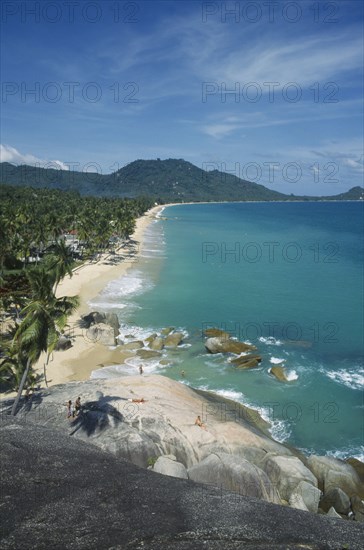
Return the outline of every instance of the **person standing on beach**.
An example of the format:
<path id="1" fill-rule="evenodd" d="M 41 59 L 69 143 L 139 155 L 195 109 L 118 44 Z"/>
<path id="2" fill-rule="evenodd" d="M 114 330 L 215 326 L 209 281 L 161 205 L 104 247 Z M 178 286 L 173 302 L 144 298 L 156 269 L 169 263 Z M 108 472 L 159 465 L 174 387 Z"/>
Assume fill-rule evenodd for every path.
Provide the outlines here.
<path id="1" fill-rule="evenodd" d="M 143 368 L 143 367 L 141 364 L 139 367 L 139 371 L 140 375 L 142 375 L 144 371 Z"/>

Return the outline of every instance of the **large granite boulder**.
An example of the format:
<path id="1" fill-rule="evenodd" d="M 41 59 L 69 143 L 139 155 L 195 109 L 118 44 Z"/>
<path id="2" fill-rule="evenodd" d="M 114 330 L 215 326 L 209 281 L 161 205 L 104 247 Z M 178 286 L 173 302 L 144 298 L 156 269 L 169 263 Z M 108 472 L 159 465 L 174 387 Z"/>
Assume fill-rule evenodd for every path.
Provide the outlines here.
<path id="1" fill-rule="evenodd" d="M 319 488 L 326 494 L 330 489 L 339 488 L 343 491 L 350 497 L 356 494 L 363 498 L 364 498 L 364 484 L 360 479 L 358 474 L 351 464 L 335 458 L 327 456 L 323 456 L 311 455 L 307 460 L 307 466 L 313 473 L 318 480 Z"/>
<path id="2" fill-rule="evenodd" d="M 350 499 L 351 501 L 351 508 L 354 514 L 354 519 L 359 522 L 364 523 L 364 502 L 356 495 L 355 495 Z"/>
<path id="3" fill-rule="evenodd" d="M 179 332 L 174 332 L 167 335 L 164 341 L 164 346 L 167 347 L 175 348 L 182 342 L 183 338 L 183 334 Z"/>
<path id="4" fill-rule="evenodd" d="M 156 337 L 151 341 L 149 345 L 150 349 L 155 350 L 162 350 L 164 347 L 164 342 L 163 338 L 160 337 Z"/>
<path id="5" fill-rule="evenodd" d="M 356 471 L 361 481 L 364 483 L 364 463 L 361 461 L 355 458 L 351 458 L 353 457 L 350 458 L 345 461 L 352 466 Z"/>
<path id="6" fill-rule="evenodd" d="M 125 350 L 136 350 L 140 349 L 144 347 L 144 345 L 143 341 L 137 340 L 129 342 L 128 342 L 118 346 L 118 350 L 122 351 Z"/>
<path id="7" fill-rule="evenodd" d="M 136 353 L 137 353 L 137 355 L 143 359 L 149 359 L 161 357 L 161 353 L 159 351 L 155 350 L 142 349 L 138 349 Z"/>
<path id="8" fill-rule="evenodd" d="M 105 323 L 113 328 L 115 337 L 119 335 L 120 327 L 120 325 L 118 317 L 115 313 L 110 313 L 110 312 L 105 314 Z"/>
<path id="9" fill-rule="evenodd" d="M 106 322 L 105 321 L 105 314 L 100 313 L 96 311 L 95 312 L 91 312 L 81 317 L 83 329 L 84 328 L 88 329 L 91 325 L 102 323 Z"/>
<path id="10" fill-rule="evenodd" d="M 189 478 L 198 482 L 216 485 L 225 489 L 233 491 L 241 495 L 255 497 L 271 502 L 280 503 L 280 498 L 274 486 L 270 481 L 266 474 L 258 467 L 239 457 L 220 452 L 209 455 L 199 463 L 188 469 Z"/>
<path id="11" fill-rule="evenodd" d="M 63 335 L 62 334 L 59 338 L 57 343 L 54 349 L 56 350 L 54 351 L 64 351 L 71 348 L 72 346 L 72 340 Z"/>
<path id="12" fill-rule="evenodd" d="M 289 501 L 289 504 L 293 507 L 303 510 L 307 510 L 313 513 L 317 513 L 321 495 L 321 491 L 315 486 L 313 484 L 303 480 L 298 483 L 298 484 L 291 494 Z"/>
<path id="13" fill-rule="evenodd" d="M 240 354 L 244 352 L 252 350 L 256 350 L 255 346 L 227 338 L 223 337 L 210 337 L 205 342 L 205 346 L 208 352 L 213 354 L 220 353 L 229 353 Z"/>
<path id="14" fill-rule="evenodd" d="M 347 515 L 350 511 L 350 500 L 348 496 L 339 488 L 333 488 L 326 492 L 322 499 L 320 503 L 320 508 L 326 512 L 332 507 L 340 514 Z"/>
<path id="15" fill-rule="evenodd" d="M 112 346 L 116 345 L 116 340 L 114 328 L 104 323 L 97 323 L 99 324 L 94 324 L 89 327 L 86 332 L 86 337 L 93 342 L 97 341 L 107 346 Z"/>
<path id="16" fill-rule="evenodd" d="M 188 479 L 188 474 L 186 469 L 184 465 L 177 461 L 173 454 L 168 456 L 160 456 L 155 463 L 153 469 L 155 472 L 177 478 Z"/>
<path id="17" fill-rule="evenodd" d="M 285 382 L 289 382 L 289 380 L 287 377 L 286 371 L 285 370 L 282 366 L 276 365 L 271 368 L 269 372 L 276 378 L 280 381 Z"/>
<path id="18" fill-rule="evenodd" d="M 221 339 L 230 339 L 231 337 L 231 335 L 227 332 L 220 329 L 214 328 L 208 328 L 204 330 L 204 334 L 207 338 L 216 337 L 220 338 Z"/>
<path id="19" fill-rule="evenodd" d="M 164 336 L 168 336 L 174 329 L 174 327 L 166 327 L 161 330 L 161 335 Z"/>
<path id="20" fill-rule="evenodd" d="M 240 356 L 230 361 L 231 364 L 240 369 L 244 369 L 251 368 L 258 366 L 262 359 L 259 355 L 248 354 L 246 355 Z"/>
<path id="21" fill-rule="evenodd" d="M 261 468 L 268 476 L 271 481 L 276 487 L 281 497 L 288 502 L 289 502 L 291 496 L 295 491 L 302 480 L 317 488 L 317 480 L 310 470 L 295 456 L 281 456 L 268 453 L 260 464 Z"/>

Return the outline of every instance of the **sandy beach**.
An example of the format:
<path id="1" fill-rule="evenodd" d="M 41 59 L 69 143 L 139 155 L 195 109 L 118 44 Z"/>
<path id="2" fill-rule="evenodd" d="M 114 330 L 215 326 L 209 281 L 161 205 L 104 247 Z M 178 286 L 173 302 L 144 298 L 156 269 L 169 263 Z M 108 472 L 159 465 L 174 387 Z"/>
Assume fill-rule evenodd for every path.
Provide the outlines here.
<path id="1" fill-rule="evenodd" d="M 136 243 L 136 252 L 133 256 L 119 249 L 119 253 L 125 255 L 124 259 L 115 265 L 110 265 L 105 255 L 96 263 L 88 263 L 75 270 L 72 277 L 67 276 L 61 282 L 57 290 L 57 296 L 71 296 L 78 295 L 80 299 L 80 305 L 77 311 L 68 320 L 68 331 L 72 339 L 73 344 L 70 349 L 63 351 L 57 351 L 52 354 L 47 367 L 47 380 L 49 386 L 74 381 L 80 381 L 89 379 L 91 372 L 103 364 L 121 363 L 132 354 L 115 350 L 111 350 L 99 343 L 91 341 L 85 337 L 86 330 L 79 327 L 80 316 L 90 311 L 88 302 L 97 296 L 108 283 L 124 275 L 134 264 L 136 257 L 139 253 L 146 227 L 154 220 L 159 212 L 164 209 L 166 205 L 160 205 L 152 208 L 137 220 L 135 231 L 131 237 Z M 44 353 L 35 367 L 36 373 L 43 374 L 45 355 Z"/>

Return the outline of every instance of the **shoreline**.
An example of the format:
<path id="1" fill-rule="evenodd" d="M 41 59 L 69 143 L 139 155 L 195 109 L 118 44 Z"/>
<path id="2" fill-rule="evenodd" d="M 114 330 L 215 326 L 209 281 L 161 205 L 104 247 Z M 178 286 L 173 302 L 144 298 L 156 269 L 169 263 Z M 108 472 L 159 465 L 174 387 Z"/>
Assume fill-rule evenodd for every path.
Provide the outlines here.
<path id="1" fill-rule="evenodd" d="M 48 364 L 46 372 L 49 386 L 76 381 L 85 381 L 89 379 L 91 372 L 104 363 L 122 363 L 130 354 L 111 349 L 97 342 L 93 342 L 85 337 L 85 330 L 79 326 L 80 317 L 91 310 L 88 303 L 102 291 L 108 283 L 119 278 L 127 273 L 133 266 L 142 246 L 145 230 L 153 221 L 158 219 L 158 215 L 167 205 L 158 205 L 150 209 L 137 219 L 134 233 L 130 237 L 138 243 L 135 255 L 125 252 L 125 256 L 117 265 L 109 265 L 104 262 L 108 255 L 104 255 L 97 263 L 87 263 L 76 269 L 72 277 L 67 276 L 61 281 L 57 290 L 57 296 L 69 296 L 78 295 L 80 299 L 80 305 L 74 314 L 68 318 L 68 334 L 72 340 L 72 347 L 67 350 L 53 352 Z M 37 374 L 43 374 L 45 357 L 43 353 L 34 369 Z"/>

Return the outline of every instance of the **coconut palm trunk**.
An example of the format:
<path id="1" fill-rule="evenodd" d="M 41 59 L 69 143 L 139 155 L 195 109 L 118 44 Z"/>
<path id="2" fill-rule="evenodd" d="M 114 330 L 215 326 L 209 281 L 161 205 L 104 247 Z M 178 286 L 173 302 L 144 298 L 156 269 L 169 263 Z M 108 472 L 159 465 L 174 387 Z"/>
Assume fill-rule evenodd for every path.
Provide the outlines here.
<path id="1" fill-rule="evenodd" d="M 28 376 L 31 364 L 31 361 L 30 356 L 27 361 L 26 367 L 22 376 L 17 394 L 17 395 L 12 406 L 11 413 L 12 416 L 15 416 L 17 411 L 22 392 L 23 392 L 24 386 Z"/>

